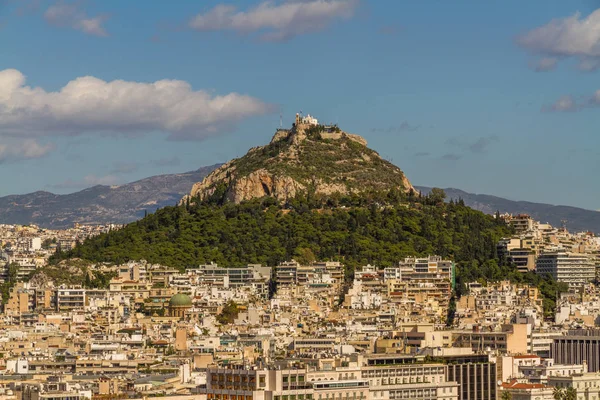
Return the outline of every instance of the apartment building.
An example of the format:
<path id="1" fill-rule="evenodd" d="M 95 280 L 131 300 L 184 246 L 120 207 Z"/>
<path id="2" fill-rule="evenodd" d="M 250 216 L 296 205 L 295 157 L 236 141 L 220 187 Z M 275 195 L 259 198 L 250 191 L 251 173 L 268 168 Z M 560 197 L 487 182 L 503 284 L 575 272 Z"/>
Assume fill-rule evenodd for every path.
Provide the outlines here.
<path id="1" fill-rule="evenodd" d="M 577 394 L 577 400 L 596 400 L 600 398 L 600 372 L 589 372 L 585 371 L 585 365 L 584 367 L 584 372 L 580 373 L 576 373 L 568 376 L 559 376 L 557 375 L 548 377 L 548 386 L 560 388 L 562 389 L 567 388 L 574 388 Z"/>
<path id="2" fill-rule="evenodd" d="M 517 233 L 520 233 L 532 230 L 535 224 L 535 220 L 527 214 L 519 214 L 514 216 L 509 220 L 509 224 L 514 228 Z"/>
<path id="3" fill-rule="evenodd" d="M 527 324 L 507 324 L 501 326 L 501 331 L 496 331 L 480 330 L 476 328 L 472 331 L 468 332 L 462 331 L 454 331 L 452 334 L 453 346 L 458 347 L 468 347 L 477 352 L 483 351 L 489 349 L 508 354 L 527 354 L 530 346 L 530 334 L 531 326 Z"/>
<path id="4" fill-rule="evenodd" d="M 57 309 L 60 311 L 65 311 L 77 309 L 83 309 L 86 303 L 85 300 L 85 289 L 78 287 L 60 287 L 57 291 L 56 302 L 57 300 Z"/>
<path id="5" fill-rule="evenodd" d="M 447 367 L 440 363 L 430 363 L 418 358 L 394 355 L 371 355 L 366 357 L 360 370 L 361 378 L 368 381 L 371 399 L 376 400 L 423 399 L 432 399 L 459 400 L 459 386 L 457 382 L 447 380 Z"/>
<path id="6" fill-rule="evenodd" d="M 518 270 L 523 273 L 535 270 L 536 264 L 536 242 L 533 237 L 528 236 L 526 237 L 520 237 L 506 238 L 499 241 L 497 248 L 499 256 L 504 257 L 509 261 L 513 263 Z"/>
<path id="7" fill-rule="evenodd" d="M 220 267 L 216 264 L 212 263 L 188 269 L 187 272 L 193 275 L 198 285 L 207 285 L 225 288 L 233 288 L 248 285 L 254 287 L 257 293 L 263 297 L 268 297 L 269 286 L 271 279 L 271 267 L 263 266 L 259 264 L 250 264 L 246 266 L 225 268 Z"/>
<path id="8" fill-rule="evenodd" d="M 208 400 L 314 400 L 314 386 L 307 379 L 308 369 L 247 369 L 241 366 L 237 368 L 225 368 L 209 367 L 206 371 L 206 386 L 205 393 Z"/>
<path id="9" fill-rule="evenodd" d="M 401 359 L 395 358 L 369 357 L 360 366 L 348 367 L 332 367 L 325 363 L 318 368 L 279 369 L 275 367 L 250 369 L 241 367 L 224 369 L 209 367 L 207 371 L 207 383 L 206 392 L 208 400 L 339 400 L 398 400 L 402 399 L 433 400 L 458 400 L 458 383 L 446 381 L 446 369 L 444 365 L 415 362 L 415 358 Z"/>
<path id="10" fill-rule="evenodd" d="M 293 260 L 280 263 L 280 264 L 275 267 L 275 280 L 278 287 L 292 286 L 297 285 L 298 281 L 297 276 L 300 265 L 297 261 Z"/>
<path id="11" fill-rule="evenodd" d="M 596 267 L 589 255 L 585 254 L 560 251 L 543 253 L 538 256 L 536 263 L 536 272 L 541 275 L 548 274 L 558 281 L 567 283 L 571 287 L 579 287 L 595 279 L 596 271 Z"/>

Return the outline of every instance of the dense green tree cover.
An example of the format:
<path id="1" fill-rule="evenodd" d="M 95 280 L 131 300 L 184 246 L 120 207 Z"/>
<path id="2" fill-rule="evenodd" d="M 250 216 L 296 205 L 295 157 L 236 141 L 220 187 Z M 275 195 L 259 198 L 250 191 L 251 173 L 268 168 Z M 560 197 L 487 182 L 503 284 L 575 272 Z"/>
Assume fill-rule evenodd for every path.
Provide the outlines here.
<path id="1" fill-rule="evenodd" d="M 237 303 L 231 300 L 226 303 L 221 312 L 216 317 L 217 321 L 222 324 L 229 324 L 233 323 L 238 316 L 239 310 Z"/>
<path id="2" fill-rule="evenodd" d="M 358 196 L 332 196 L 325 198 L 307 195 L 280 206 L 271 198 L 249 201 L 241 204 L 223 203 L 218 194 L 208 201 L 163 208 L 141 220 L 114 231 L 89 239 L 67 253 L 57 253 L 51 260 L 55 263 L 67 258 L 80 258 L 94 262 L 120 263 L 141 259 L 174 267 L 182 270 L 189 266 L 214 262 L 224 267 L 256 263 L 273 266 L 281 262 L 295 258 L 307 262 L 313 260 L 339 260 L 346 265 L 349 279 L 353 274 L 354 269 L 368 263 L 382 267 L 396 265 L 403 257 L 436 254 L 456 260 L 457 297 L 466 293 L 466 283 L 479 280 L 484 283 L 506 279 L 538 286 L 545 299 L 545 313 L 553 312 L 556 293 L 566 289 L 549 278 L 532 274 L 522 274 L 497 255 L 496 246 L 498 239 L 511 233 L 510 229 L 500 220 L 466 207 L 462 201 L 444 203 L 444 191 L 435 191 L 431 196 L 421 197 L 411 193 L 407 195 L 392 190 L 386 193 L 374 193 Z"/>
<path id="3" fill-rule="evenodd" d="M 17 276 L 19 268 L 19 265 L 15 263 L 10 263 L 5 267 L 7 272 L 7 278 L 5 282 L 0 283 L 0 294 L 2 299 L 2 303 L 5 304 L 8 300 L 10 293 L 11 288 L 14 286 L 17 281 Z"/>
<path id="4" fill-rule="evenodd" d="M 398 200 L 391 201 L 397 194 L 389 193 L 387 199 L 371 198 L 313 200 L 295 200 L 285 205 L 278 205 L 270 198 L 246 202 L 238 205 L 201 203 L 196 205 L 163 208 L 141 220 L 118 230 L 92 238 L 67 253 L 58 253 L 53 258 L 54 263 L 65 258 L 82 258 L 90 261 L 119 263 L 141 259 L 176 267 L 182 270 L 186 267 L 214 261 L 223 267 L 254 263 L 273 265 L 294 258 L 342 261 L 350 270 L 368 263 L 382 267 L 393 265 L 406 256 L 437 254 L 455 259 L 460 266 L 495 273 L 499 264 L 496 258 L 496 243 L 500 237 L 509 234 L 509 229 L 502 223 L 491 217 L 458 203 L 433 203 L 428 199 L 416 199 L 402 203 Z M 484 275 L 474 271 L 462 276 L 476 279 Z"/>

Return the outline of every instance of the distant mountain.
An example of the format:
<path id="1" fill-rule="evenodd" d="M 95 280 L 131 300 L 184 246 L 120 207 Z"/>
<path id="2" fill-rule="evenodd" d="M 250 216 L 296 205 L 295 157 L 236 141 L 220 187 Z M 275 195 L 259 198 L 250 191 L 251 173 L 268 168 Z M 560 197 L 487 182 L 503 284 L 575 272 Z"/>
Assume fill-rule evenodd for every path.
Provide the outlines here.
<path id="1" fill-rule="evenodd" d="M 562 221 L 566 221 L 567 229 L 572 232 L 583 231 L 589 231 L 600 233 L 600 212 L 574 207 L 522 201 L 514 201 L 499 197 L 481 194 L 474 194 L 453 188 L 446 188 L 445 190 L 448 200 L 462 198 L 466 205 L 477 210 L 490 214 L 500 211 L 502 213 L 508 212 L 514 214 L 523 213 L 528 214 L 537 220 L 557 227 L 561 226 Z M 432 189 L 428 187 L 416 186 L 416 189 L 426 194 Z"/>
<path id="2" fill-rule="evenodd" d="M 189 192 L 194 184 L 202 179 L 221 164 L 201 168 L 195 171 L 178 174 L 171 174 L 154 176 L 118 186 L 109 186 L 99 185 L 70 194 L 60 195 L 42 191 L 21 195 L 11 195 L 0 198 L 0 223 L 7 224 L 34 224 L 47 228 L 63 228 L 70 227 L 75 223 L 90 224 L 113 223 L 121 224 L 131 222 L 144 216 L 144 211 L 153 212 L 158 208 L 176 204 L 182 197 Z"/>

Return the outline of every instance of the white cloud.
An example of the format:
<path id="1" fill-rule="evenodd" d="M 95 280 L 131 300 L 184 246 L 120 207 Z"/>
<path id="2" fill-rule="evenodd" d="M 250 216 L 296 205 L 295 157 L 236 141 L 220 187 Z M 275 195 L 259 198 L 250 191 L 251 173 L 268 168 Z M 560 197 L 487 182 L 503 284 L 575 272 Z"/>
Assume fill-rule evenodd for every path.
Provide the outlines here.
<path id="1" fill-rule="evenodd" d="M 593 70 L 600 66 L 600 8 L 583 18 L 579 12 L 570 17 L 555 19 L 516 38 L 517 44 L 534 54 L 544 58 L 556 60 L 554 64 L 560 59 L 573 57 L 578 60 L 580 69 L 587 71 Z"/>
<path id="2" fill-rule="evenodd" d="M 596 58 L 582 58 L 579 62 L 578 67 L 581 71 L 590 72 L 596 71 L 596 70 L 600 68 L 600 57 Z"/>
<path id="3" fill-rule="evenodd" d="M 0 164 L 5 162 L 40 158 L 46 155 L 53 149 L 53 145 L 47 144 L 43 145 L 33 139 L 27 139 L 23 140 L 15 139 L 5 139 L 0 145 Z"/>
<path id="4" fill-rule="evenodd" d="M 548 105 L 542 107 L 542 111 L 549 112 L 566 112 L 579 111 L 583 110 L 587 108 L 595 108 L 600 106 L 600 90 L 596 90 L 592 95 L 584 96 L 580 96 L 578 102 L 574 97 L 570 95 L 565 95 L 558 99 L 555 103 Z"/>
<path id="5" fill-rule="evenodd" d="M 64 1 L 61 1 L 49 7 L 44 14 L 45 20 L 50 24 L 61 27 L 67 27 L 78 30 L 90 35 L 101 37 L 106 37 L 108 34 L 102 25 L 107 20 L 107 16 L 103 15 L 93 17 L 89 17 L 80 7 L 82 3 L 78 2 L 68 3 Z"/>
<path id="6" fill-rule="evenodd" d="M 580 106 L 576 102 L 572 95 L 566 95 L 561 97 L 557 101 L 552 104 L 543 106 L 541 111 L 550 112 L 567 112 L 579 110 Z"/>
<path id="7" fill-rule="evenodd" d="M 531 67 L 537 72 L 543 72 L 553 70 L 558 62 L 558 59 L 554 57 L 544 57 L 534 62 L 536 63 L 532 63 Z"/>
<path id="8" fill-rule="evenodd" d="M 220 4 L 203 14 L 198 14 L 190 21 L 189 26 L 193 29 L 200 31 L 213 31 L 226 30 L 244 33 L 261 32 L 261 38 L 265 40 L 278 41 L 290 39 L 298 35 L 315 32 L 323 29 L 334 20 L 338 18 L 351 18 L 359 0 L 307 0 L 305 1 L 290 1 L 279 3 L 272 1 L 265 1 L 246 11 L 239 11 L 235 6 Z"/>
<path id="9" fill-rule="evenodd" d="M 107 132 L 123 135 L 137 135 L 148 132 L 159 131 L 167 133 L 170 139 L 181 140 L 199 140 L 231 128 L 236 123 L 246 118 L 271 112 L 273 107 L 253 97 L 232 92 L 222 96 L 214 96 L 205 91 L 194 91 L 187 82 L 178 80 L 162 80 L 151 83 L 143 83 L 118 80 L 107 82 L 91 76 L 76 78 L 57 91 L 48 92 L 41 88 L 25 86 L 25 76 L 16 69 L 0 70 L 0 136 L 22 136 L 75 135 L 98 132 Z"/>
<path id="10" fill-rule="evenodd" d="M 565 112 L 580 111 L 589 108 L 593 108 L 600 107 L 600 90 L 596 90 L 592 95 L 583 96 L 579 96 L 577 101 L 573 96 L 569 95 L 565 95 L 558 99 L 555 103 L 542 107 L 542 111 L 549 112 Z"/>

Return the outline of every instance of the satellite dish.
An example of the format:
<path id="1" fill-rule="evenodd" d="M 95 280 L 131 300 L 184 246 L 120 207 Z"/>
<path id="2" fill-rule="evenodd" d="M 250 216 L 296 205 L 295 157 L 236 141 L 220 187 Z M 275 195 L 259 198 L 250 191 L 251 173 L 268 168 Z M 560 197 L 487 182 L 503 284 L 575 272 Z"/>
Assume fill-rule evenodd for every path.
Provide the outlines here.
<path id="1" fill-rule="evenodd" d="M 502 380 L 498 380 L 497 383 L 498 386 L 502 386 Z"/>

